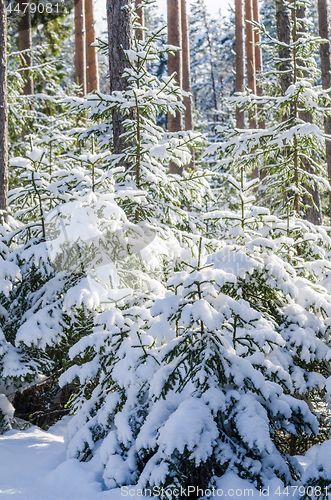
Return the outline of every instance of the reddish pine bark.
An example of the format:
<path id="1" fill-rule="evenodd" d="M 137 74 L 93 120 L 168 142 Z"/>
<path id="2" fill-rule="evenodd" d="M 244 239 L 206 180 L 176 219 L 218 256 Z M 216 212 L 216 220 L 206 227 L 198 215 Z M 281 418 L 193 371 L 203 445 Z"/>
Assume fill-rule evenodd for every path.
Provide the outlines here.
<path id="1" fill-rule="evenodd" d="M 186 0 L 181 0 L 181 16 L 182 38 L 182 57 L 183 79 L 183 90 L 191 93 L 191 85 L 190 62 L 190 52 L 189 39 L 188 20 L 186 8 Z M 192 100 L 192 97 L 184 97 L 185 113 L 185 130 L 193 130 Z"/>
<path id="2" fill-rule="evenodd" d="M 144 7 L 140 7 L 139 9 L 137 8 L 141 5 L 141 1 L 139 0 L 135 0 L 135 8 L 137 9 L 136 12 L 138 16 L 138 23 L 143 27 L 145 26 Z M 145 37 L 145 32 L 142 30 L 137 29 L 135 34 L 136 38 L 142 41 L 144 41 Z"/>
<path id="3" fill-rule="evenodd" d="M 246 28 L 246 33 L 247 73 L 247 82 L 248 88 L 253 92 L 251 93 L 256 94 L 256 87 L 255 64 L 255 59 L 254 40 L 253 29 L 252 25 L 248 21 L 253 21 L 253 7 L 252 0 L 245 0 L 245 6 Z M 253 110 L 249 114 L 249 127 L 252 129 L 256 128 L 255 114 Z"/>
<path id="4" fill-rule="evenodd" d="M 86 44 L 85 21 L 85 0 L 75 0 L 75 9 L 74 13 L 75 19 L 75 83 L 81 86 L 80 94 L 85 95 L 86 93 Z"/>
<path id="5" fill-rule="evenodd" d="M 262 49 L 258 45 L 261 41 L 260 34 L 256 31 L 254 31 L 254 42 L 255 46 L 254 47 L 255 65 L 256 79 L 260 73 L 262 73 L 263 69 L 262 54 Z M 260 23 L 259 8 L 259 0 L 253 0 L 253 18 L 255 22 Z M 261 85 L 256 82 L 256 92 L 258 96 L 261 96 L 263 91 Z"/>
<path id="6" fill-rule="evenodd" d="M 24 0 L 20 0 L 18 3 L 19 10 L 22 14 L 21 18 L 18 25 L 18 47 L 19 51 L 28 51 L 22 57 L 21 68 L 27 68 L 32 66 L 32 55 L 30 51 L 32 48 L 32 40 L 31 17 L 31 13 L 30 8 L 26 6 L 26 2 Z M 22 72 L 26 80 L 23 90 L 23 95 L 30 95 L 34 93 L 34 89 L 33 80 L 32 74 L 27 70 Z"/>
<path id="7" fill-rule="evenodd" d="M 7 96 L 7 29 L 6 6 L 6 0 L 0 0 L 0 209 L 1 213 L 0 218 L 4 217 L 4 220 L 7 220 L 8 204 L 8 119 Z"/>
<path id="8" fill-rule="evenodd" d="M 167 6 L 168 24 L 168 44 L 179 47 L 182 47 L 181 24 L 181 9 L 180 0 L 168 0 Z M 175 55 L 168 55 L 168 75 L 170 76 L 174 73 L 176 73 L 175 81 L 182 87 L 182 58 L 180 52 L 176 52 Z M 183 128 L 182 114 L 177 111 L 175 117 L 168 113 L 168 128 L 169 132 L 174 132 L 181 131 Z M 169 172 L 171 173 L 182 174 L 182 169 L 172 162 L 169 163 Z"/>
<path id="9" fill-rule="evenodd" d="M 189 38 L 188 19 L 186 5 L 186 0 L 181 0 L 181 18 L 182 40 L 182 57 L 183 79 L 183 90 L 187 92 L 191 93 L 191 84 L 190 61 L 190 47 Z M 185 130 L 194 130 L 193 115 L 192 96 L 184 97 L 185 113 L 184 112 L 185 122 Z M 186 168 L 191 169 L 195 169 L 195 152 L 193 148 L 191 150 L 192 160 Z"/>
<path id="10" fill-rule="evenodd" d="M 235 28 L 236 50 L 236 92 L 243 92 L 245 85 L 245 49 L 244 26 L 244 9 L 243 0 L 235 0 Z M 245 121 L 244 112 L 238 106 L 236 109 L 236 126 L 241 129 L 245 129 Z"/>
<path id="11" fill-rule="evenodd" d="M 322 85 L 323 89 L 327 89 L 331 88 L 331 66 L 330 43 L 329 16 L 327 0 L 318 0 L 319 30 L 320 37 L 328 41 L 320 46 L 321 67 L 322 75 Z M 331 141 L 326 141 L 326 156 L 328 175 L 329 182 L 331 183 Z M 331 117 L 329 116 L 324 118 L 324 128 L 326 134 L 331 135 Z M 329 195 L 329 204 L 330 216 L 331 214 L 331 189 Z"/>
<path id="12" fill-rule="evenodd" d="M 95 26 L 94 17 L 93 0 L 85 0 L 85 13 L 86 35 L 86 82 L 87 92 L 89 93 L 95 90 L 99 90 L 98 58 L 97 53 L 97 48 L 90 45 L 95 43 L 95 33 L 94 24 Z"/>

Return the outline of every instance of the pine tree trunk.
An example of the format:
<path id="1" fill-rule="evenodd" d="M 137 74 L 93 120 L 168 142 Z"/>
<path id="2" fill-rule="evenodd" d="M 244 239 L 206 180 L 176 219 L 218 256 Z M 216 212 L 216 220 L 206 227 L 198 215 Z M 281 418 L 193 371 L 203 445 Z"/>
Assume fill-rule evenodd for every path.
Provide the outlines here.
<path id="1" fill-rule="evenodd" d="M 236 92 L 244 92 L 245 84 L 244 80 L 245 76 L 245 50 L 244 27 L 244 11 L 243 0 L 235 0 L 235 32 L 236 54 Z M 241 129 L 245 129 L 245 122 L 244 111 L 237 105 L 236 112 L 236 124 L 237 128 Z"/>
<path id="2" fill-rule="evenodd" d="M 247 64 L 247 85 L 254 95 L 256 95 L 256 83 L 255 60 L 254 35 L 252 25 L 248 22 L 246 22 L 246 50 L 247 58 L 246 56 Z M 253 0 L 245 0 L 245 15 L 246 21 L 253 21 Z M 249 118 L 249 129 L 256 129 L 256 115 L 254 107 L 248 112 Z M 252 179 L 259 178 L 259 167 L 257 166 L 252 169 Z"/>
<path id="3" fill-rule="evenodd" d="M 95 26 L 94 17 L 93 0 L 85 0 L 85 12 L 86 34 L 86 80 L 87 92 L 89 93 L 95 90 L 99 90 L 98 58 L 97 53 L 97 48 L 90 45 L 95 43 L 95 33 L 94 24 Z"/>
<path id="4" fill-rule="evenodd" d="M 277 36 L 279 41 L 287 45 L 291 44 L 291 34 L 290 17 L 289 10 L 284 4 L 282 0 L 276 0 L 276 5 Z M 289 48 L 284 46 L 279 51 L 279 58 L 283 60 L 283 62 L 279 67 L 279 71 L 282 72 L 280 79 L 282 95 L 285 95 L 286 91 L 292 82 L 292 63 L 291 52 Z"/>
<path id="5" fill-rule="evenodd" d="M 21 68 L 27 68 L 32 66 L 32 53 L 31 55 L 32 44 L 31 14 L 30 8 L 26 6 L 26 2 L 22 0 L 17 3 L 21 13 L 23 13 L 18 25 L 18 47 L 19 51 L 28 51 L 22 57 Z M 31 73 L 27 70 L 22 72 L 26 80 L 23 90 L 23 95 L 30 95 L 34 93 L 33 77 L 32 77 Z"/>
<path id="6" fill-rule="evenodd" d="M 7 220 L 8 204 L 8 120 L 7 97 L 7 26 L 6 9 L 7 5 L 5 0 L 0 0 L 0 209 L 1 213 L 0 218 L 4 218 L 5 222 Z"/>
<path id="7" fill-rule="evenodd" d="M 246 37 L 247 69 L 247 82 L 248 88 L 253 92 L 251 93 L 256 94 L 256 86 L 255 63 L 255 58 L 254 41 L 253 28 L 250 23 L 246 22 Z M 253 21 L 253 9 L 252 0 L 245 0 L 245 15 L 246 21 Z M 255 114 L 253 109 L 249 114 L 249 129 L 255 129 L 256 127 Z"/>
<path id="8" fill-rule="evenodd" d="M 132 48 L 132 31 L 131 4 L 131 0 L 107 0 L 107 12 L 108 32 L 109 54 L 110 88 L 110 92 L 119 91 L 123 91 L 127 85 L 127 81 L 121 76 L 128 65 L 123 50 L 128 50 Z M 113 111 L 112 115 L 114 150 L 116 154 L 121 154 L 126 145 L 125 140 L 120 136 L 124 133 L 123 122 L 123 117 L 121 113 Z"/>
<path id="9" fill-rule="evenodd" d="M 331 66 L 330 43 L 329 17 L 327 0 L 318 0 L 319 31 L 320 37 L 327 40 L 327 43 L 321 44 L 320 47 L 321 66 L 322 78 L 322 86 L 324 90 L 331 88 Z M 326 157 L 328 173 L 328 178 L 331 185 L 331 141 L 326 141 Z M 329 116 L 324 118 L 324 128 L 326 134 L 331 135 L 331 116 Z M 330 217 L 331 215 L 331 189 L 329 195 L 329 203 Z"/>
<path id="10" fill-rule="evenodd" d="M 256 90 L 257 96 L 263 96 L 263 88 L 261 84 L 258 80 L 262 76 L 263 70 L 263 66 L 262 49 L 258 44 L 262 41 L 259 33 L 256 31 L 254 32 L 255 52 L 255 59 L 256 81 Z M 253 17 L 255 22 L 260 23 L 259 6 L 259 0 L 253 0 Z M 265 122 L 262 120 L 258 120 L 258 128 L 265 129 Z M 262 171 L 262 176 L 264 175 Z"/>
<path id="11" fill-rule="evenodd" d="M 256 89 L 256 96 L 263 96 L 263 90 L 262 85 L 257 81 L 263 72 L 262 49 L 258 44 L 262 41 L 260 35 L 257 31 L 254 31 L 254 47 L 255 67 Z M 258 23 L 260 23 L 259 8 L 259 0 L 253 0 L 253 20 Z M 253 172 L 252 177 L 260 177 L 261 179 L 265 178 L 266 174 L 266 170 L 257 167 Z M 265 122 L 257 117 L 257 124 L 258 128 L 263 129 L 265 128 Z M 257 114 L 263 109 L 258 104 L 257 109 Z"/>
<path id="12" fill-rule="evenodd" d="M 204 0 L 201 1 L 202 12 L 207 39 L 210 61 L 210 74 L 212 86 L 215 113 L 213 118 L 216 123 L 219 119 L 218 114 L 218 103 L 216 87 L 216 83 L 214 65 L 213 61 L 212 44 L 210 34 L 210 27 L 207 20 L 207 12 Z"/>
<path id="13" fill-rule="evenodd" d="M 75 10 L 74 14 L 75 18 L 75 83 L 81 86 L 81 91 L 79 92 L 82 96 L 86 94 L 86 44 L 85 21 L 85 0 L 75 0 Z"/>
<path id="14" fill-rule="evenodd" d="M 167 6 L 168 22 L 168 44 L 179 47 L 182 47 L 181 25 L 181 11 L 180 0 L 168 0 Z M 174 56 L 168 54 L 168 76 L 171 76 L 175 71 L 176 73 L 175 81 L 182 87 L 182 58 L 180 52 L 176 52 Z M 182 113 L 177 112 L 175 117 L 168 113 L 168 128 L 169 132 L 174 132 L 181 131 L 183 128 Z M 178 168 L 176 164 L 170 161 L 169 168 L 170 173 L 182 174 L 182 168 Z"/>
<path id="15" fill-rule="evenodd" d="M 254 50 L 255 61 L 256 83 L 256 94 L 261 97 L 263 92 L 262 86 L 258 83 L 257 79 L 259 75 L 263 72 L 262 53 L 262 48 L 258 45 L 261 41 L 260 34 L 256 31 L 254 31 L 254 45 L 255 43 Z M 253 0 L 253 18 L 255 22 L 260 23 L 259 8 L 259 0 Z"/>
<path id="16" fill-rule="evenodd" d="M 189 36 L 188 19 L 186 5 L 186 0 L 181 0 L 181 17 L 182 39 L 182 57 L 183 79 L 183 90 L 187 92 L 191 93 L 191 83 L 190 60 L 190 49 Z M 185 113 L 184 115 L 185 119 L 185 130 L 194 130 L 193 115 L 192 96 L 184 97 Z M 190 151 L 192 156 L 192 160 L 186 168 L 191 169 L 195 169 L 195 152 L 192 147 Z"/>
<path id="17" fill-rule="evenodd" d="M 191 86 L 190 63 L 190 50 L 189 41 L 188 20 L 186 6 L 186 0 L 181 0 L 181 16 L 182 38 L 182 57 L 183 79 L 183 90 L 191 93 Z M 193 130 L 192 100 L 192 97 L 184 97 L 185 113 L 185 130 Z"/>
<path id="18" fill-rule="evenodd" d="M 144 7 L 140 7 L 136 12 L 139 18 L 138 21 L 139 24 L 143 27 L 145 26 Z M 145 33 L 143 30 L 139 30 L 137 29 L 135 34 L 136 38 L 142 41 L 146 40 L 145 39 Z M 135 0 L 135 8 L 137 9 L 140 4 L 141 6 L 141 0 Z"/>

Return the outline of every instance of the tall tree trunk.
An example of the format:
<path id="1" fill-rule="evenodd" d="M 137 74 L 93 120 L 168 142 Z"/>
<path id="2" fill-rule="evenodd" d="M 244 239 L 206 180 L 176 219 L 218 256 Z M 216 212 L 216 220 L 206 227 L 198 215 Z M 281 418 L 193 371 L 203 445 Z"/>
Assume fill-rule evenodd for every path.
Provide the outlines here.
<path id="1" fill-rule="evenodd" d="M 306 213 L 307 220 L 315 224 L 322 224 L 322 217 L 321 204 L 318 186 L 315 182 L 313 187 L 306 184 L 304 186 L 307 191 L 308 191 L 311 198 L 306 194 L 303 198 L 303 203 L 307 206 Z M 312 117 L 310 113 L 306 111 L 299 111 L 298 115 L 301 120 L 308 123 L 312 123 Z M 309 173 L 313 173 L 315 171 L 309 161 L 305 158 L 301 160 L 304 170 Z M 298 19 L 303 19 L 306 17 L 305 12 L 305 6 L 299 6 L 294 13 Z M 299 27 L 296 34 L 296 39 L 300 38 L 300 33 L 306 32 L 303 27 Z M 305 61 L 299 60 L 300 66 L 305 66 Z M 309 75 L 305 72 L 303 76 L 308 79 Z"/>
<path id="2" fill-rule="evenodd" d="M 283 0 L 276 0 L 276 5 L 277 36 L 279 41 L 288 46 L 291 42 L 291 35 L 290 16 L 288 7 L 284 6 Z M 282 95 L 286 95 L 284 94 L 292 82 L 292 59 L 291 50 L 285 46 L 279 49 L 279 58 L 284 61 L 279 65 L 279 70 L 281 73 L 280 79 Z"/>
<path id="3" fill-rule="evenodd" d="M 318 0 L 319 31 L 320 37 L 327 40 L 327 42 L 320 45 L 321 69 L 322 75 L 322 86 L 324 90 L 331 88 L 331 66 L 330 43 L 329 17 L 327 0 Z M 326 157 L 328 173 L 328 178 L 331 185 L 331 141 L 326 141 Z M 324 117 L 324 128 L 326 134 L 331 135 L 331 116 Z M 331 189 L 329 195 L 329 203 L 330 217 L 331 215 Z"/>
<path id="4" fill-rule="evenodd" d="M 97 53 L 97 48 L 90 45 L 95 43 L 94 14 L 93 0 L 85 0 L 85 12 L 86 34 L 86 80 L 87 92 L 89 93 L 95 90 L 99 90 L 98 58 Z"/>
<path id="5" fill-rule="evenodd" d="M 236 88 L 236 92 L 244 92 L 245 84 L 245 50 L 244 27 L 244 9 L 243 0 L 235 0 L 235 29 L 236 63 L 236 78 L 235 82 Z M 237 128 L 241 129 L 245 129 L 245 122 L 244 111 L 237 105 L 236 112 L 236 124 Z"/>
<path id="6" fill-rule="evenodd" d="M 186 4 L 186 0 L 181 0 L 181 18 L 182 40 L 182 58 L 183 80 L 183 90 L 187 92 L 191 93 L 191 83 L 190 60 L 190 48 L 189 37 L 188 20 Z M 191 95 L 188 97 L 184 97 L 185 113 L 184 115 L 185 119 L 185 130 L 194 130 L 193 118 L 192 101 L 192 97 Z M 189 169 L 194 169 L 195 165 L 194 156 L 194 151 L 195 150 L 191 149 L 192 160 L 188 166 Z"/>
<path id="7" fill-rule="evenodd" d="M 259 77 L 261 77 L 263 71 L 262 50 L 259 44 L 261 41 L 260 35 L 255 29 L 254 34 L 254 49 L 255 67 L 256 89 L 256 96 L 262 96 L 263 90 L 261 83 L 259 83 Z M 253 19 L 256 23 L 260 23 L 259 6 L 259 0 L 253 0 Z M 264 120 L 259 118 L 259 114 L 262 110 L 261 105 L 257 105 L 257 124 L 258 128 L 263 129 L 265 128 L 265 124 Z M 266 175 L 266 170 L 264 169 L 260 170 L 258 166 L 253 172 L 253 177 L 260 177 L 262 180 Z"/>
<path id="8" fill-rule="evenodd" d="M 262 48 L 258 45 L 261 41 L 260 34 L 256 31 L 254 31 L 254 51 L 255 61 L 256 83 L 256 94 L 261 97 L 263 92 L 262 86 L 258 82 L 258 75 L 262 74 L 263 69 L 262 54 Z M 253 19 L 256 23 L 260 23 L 259 8 L 259 0 L 253 0 Z"/>
<path id="9" fill-rule="evenodd" d="M 191 85 L 190 62 L 190 50 L 189 41 L 188 20 L 186 6 L 186 0 L 181 0 L 181 17 L 182 39 L 182 57 L 183 79 L 183 90 L 191 93 Z M 193 130 L 192 100 L 191 96 L 184 98 L 185 112 L 185 130 Z"/>
<path id="10" fill-rule="evenodd" d="M 8 120 L 7 97 L 7 24 L 6 9 L 7 5 L 5 0 L 0 0 L 0 208 L 1 212 L 0 219 L 4 218 L 7 222 L 8 202 Z"/>
<path id="11" fill-rule="evenodd" d="M 181 9 L 180 0 L 168 0 L 167 6 L 168 22 L 168 44 L 179 47 L 182 47 L 181 25 Z M 175 71 L 176 73 L 175 81 L 182 87 L 182 58 L 180 52 L 176 52 L 174 56 L 168 54 L 168 76 L 171 76 Z M 183 128 L 182 114 L 178 111 L 175 116 L 168 114 L 168 128 L 169 132 L 174 132 L 181 131 Z M 182 168 L 178 168 L 178 166 L 170 161 L 169 168 L 170 173 L 182 174 Z"/>
<path id="12" fill-rule="evenodd" d="M 141 4 L 141 0 L 135 0 L 135 4 L 136 12 L 138 16 L 138 22 L 143 28 L 145 25 L 145 20 L 144 11 L 144 7 L 140 7 L 138 10 L 138 8 Z M 145 37 L 145 33 L 143 30 L 139 30 L 137 29 L 135 34 L 137 39 L 144 41 Z"/>
<path id="13" fill-rule="evenodd" d="M 207 11 L 206 6 L 203 0 L 201 0 L 202 13 L 207 39 L 210 63 L 210 74 L 212 87 L 214 107 L 215 111 L 214 118 L 215 123 L 219 120 L 218 113 L 218 103 L 216 87 L 215 71 L 214 67 L 213 58 L 212 44 L 210 34 L 210 27 L 207 18 Z"/>
<path id="14" fill-rule="evenodd" d="M 255 57 L 254 40 L 253 29 L 252 25 L 248 21 L 253 21 L 253 7 L 252 0 L 245 0 L 245 6 L 246 28 L 246 42 L 247 64 L 247 82 L 248 88 L 253 92 L 251 93 L 256 94 L 256 85 L 255 62 Z M 253 109 L 249 114 L 249 129 L 256 129 L 255 113 Z"/>
<path id="15" fill-rule="evenodd" d="M 32 56 L 31 52 L 32 46 L 32 36 L 31 21 L 30 2 L 27 8 L 26 2 L 23 1 L 25 0 L 21 0 L 17 3 L 21 13 L 23 13 L 18 25 L 18 47 L 19 51 L 27 51 L 22 57 L 21 68 L 27 68 L 32 66 Z M 23 71 L 23 75 L 26 81 L 23 90 L 23 95 L 30 95 L 34 93 L 33 77 L 31 73 L 27 70 Z"/>
<path id="16" fill-rule="evenodd" d="M 256 94 L 256 83 L 255 60 L 254 35 L 252 25 L 248 21 L 253 21 L 253 0 L 245 0 L 246 33 L 247 75 L 247 83 L 248 87 L 255 96 Z M 256 117 L 255 108 L 249 110 L 249 129 L 256 129 Z M 252 169 L 252 179 L 259 178 L 259 167 L 257 166 Z"/>
<path id="17" fill-rule="evenodd" d="M 127 86 L 127 80 L 122 77 L 123 72 L 128 65 L 123 50 L 130 50 L 132 47 L 132 31 L 131 4 L 131 0 L 107 0 L 107 12 L 108 32 L 109 54 L 110 88 L 110 92 L 119 91 L 123 91 Z M 124 133 L 123 122 L 123 117 L 121 113 L 116 111 L 112 112 L 114 152 L 119 155 L 124 149 L 126 144 L 124 139 L 120 136 Z"/>
<path id="18" fill-rule="evenodd" d="M 85 21 L 85 0 L 75 0 L 75 9 L 74 13 L 75 19 L 75 83 L 81 86 L 80 94 L 85 95 L 86 93 L 86 44 Z"/>
<path id="19" fill-rule="evenodd" d="M 259 44 L 261 40 L 260 34 L 256 31 L 254 31 L 255 53 L 255 59 L 256 81 L 256 92 L 257 96 L 263 96 L 263 88 L 259 80 L 263 72 L 263 67 L 262 50 Z M 256 23 L 260 23 L 259 6 L 259 0 L 253 0 L 253 18 Z M 258 120 L 258 128 L 265 129 L 265 122 L 262 120 Z"/>

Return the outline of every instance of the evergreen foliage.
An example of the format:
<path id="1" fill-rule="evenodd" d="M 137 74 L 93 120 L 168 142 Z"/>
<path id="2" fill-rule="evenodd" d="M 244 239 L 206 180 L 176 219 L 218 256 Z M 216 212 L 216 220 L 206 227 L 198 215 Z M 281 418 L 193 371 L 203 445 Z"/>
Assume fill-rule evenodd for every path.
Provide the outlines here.
<path id="1" fill-rule="evenodd" d="M 286 486 L 302 483 L 323 488 L 331 482 L 330 470 L 325 461 L 330 445 L 329 439 L 319 447 L 312 465 L 303 473 L 294 444 L 298 439 L 307 446 L 323 426 L 323 437 L 328 439 L 327 407 L 330 397 L 331 238 L 329 228 L 307 222 L 306 215 L 316 184 L 329 189 L 324 170 L 322 119 L 330 110 L 330 95 L 319 88 L 315 54 L 321 40 L 313 33 L 306 20 L 292 17 L 293 42 L 289 43 L 291 87 L 281 96 L 278 49 L 281 43 L 261 25 L 264 46 L 269 52 L 266 76 L 271 81 L 262 98 L 248 92 L 231 98 L 231 103 L 255 112 L 265 128 L 224 132 L 233 119 L 205 99 L 211 95 L 204 72 L 198 106 L 205 120 L 219 122 L 213 142 L 202 154 L 204 170 L 184 171 L 191 160 L 192 147 L 201 153 L 205 140 L 200 133 L 186 132 L 167 133 L 162 126 L 167 113 L 183 112 L 184 93 L 171 77 L 157 70 L 175 49 L 164 44 L 165 28 L 144 28 L 145 40 L 134 38 L 133 49 L 125 51 L 127 89 L 109 94 L 97 91 L 85 97 L 73 96 L 74 87 L 63 89 L 57 81 L 45 88 L 43 94 L 31 97 L 28 104 L 17 104 L 24 81 L 12 79 L 10 217 L 0 228 L 0 433 L 13 427 L 13 408 L 4 394 L 52 380 L 67 392 L 71 415 L 67 435 L 67 458 L 87 461 L 98 456 L 100 476 L 108 489 L 134 484 L 139 488 L 216 487 L 219 478 L 230 472 L 260 488 L 276 478 Z M 218 53 L 206 55 L 208 37 L 213 37 L 226 67 L 222 89 L 218 79 L 217 96 L 232 80 L 230 68 L 232 28 L 220 34 L 214 22 L 208 32 L 199 25 L 203 4 L 198 0 L 192 12 L 193 70 L 199 61 L 213 66 L 216 78 L 221 72 Z M 121 154 L 114 154 L 112 135 L 112 111 L 122 114 L 126 145 Z M 250 174 L 257 165 L 266 175 L 261 185 Z M 169 161 L 183 168 L 183 177 L 168 173 Z M 286 6 L 294 11 L 309 1 L 295 0 Z M 10 67 L 17 72 L 21 55 L 14 55 Z M 50 76 L 57 66 L 52 63 L 43 66 Z M 196 79 L 193 94 L 200 84 Z"/>

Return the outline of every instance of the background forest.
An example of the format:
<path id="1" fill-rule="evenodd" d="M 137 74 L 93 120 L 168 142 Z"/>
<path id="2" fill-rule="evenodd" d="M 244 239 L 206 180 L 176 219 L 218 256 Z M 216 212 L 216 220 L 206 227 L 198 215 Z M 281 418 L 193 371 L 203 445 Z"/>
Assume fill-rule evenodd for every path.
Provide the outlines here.
<path id="1" fill-rule="evenodd" d="M 331 62 L 328 5 L 326 0 L 236 0 L 228 15 L 212 19 L 203 0 L 193 0 L 188 18 L 185 0 L 168 0 L 168 29 L 150 1 L 106 0 L 108 37 L 96 40 L 92 1 L 23 3 L 0 0 L 0 422 L 1 440 L 51 433 L 61 425 L 66 427 L 64 468 L 83 462 L 100 490 L 118 499 L 132 490 L 138 496 L 205 499 L 229 484 L 252 489 L 252 495 L 328 498 L 331 481 L 330 399 L 331 393 L 331 217 Z M 45 500 L 54 499 L 51 486 L 60 480 L 43 483 Z M 18 493 L 9 481 L 3 490 L 0 494 Z M 74 497 L 81 498 L 78 479 Z M 25 493 L 26 500 L 36 500 L 33 493 Z"/>

